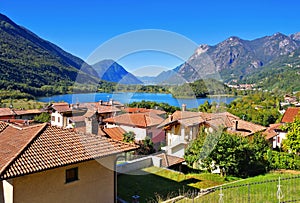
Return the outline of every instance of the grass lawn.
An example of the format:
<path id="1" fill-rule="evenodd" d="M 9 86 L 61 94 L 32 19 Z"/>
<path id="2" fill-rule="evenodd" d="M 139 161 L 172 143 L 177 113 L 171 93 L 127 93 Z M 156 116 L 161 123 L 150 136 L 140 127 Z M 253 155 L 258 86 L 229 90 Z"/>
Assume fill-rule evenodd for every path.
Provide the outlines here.
<path id="1" fill-rule="evenodd" d="M 189 191 L 194 191 L 201 188 L 205 188 L 219 185 L 228 182 L 223 178 L 218 175 L 205 173 L 199 174 L 188 174 L 186 175 L 181 173 L 159 168 L 155 167 L 150 167 L 145 169 L 136 171 L 130 174 L 123 174 L 118 176 L 118 196 L 126 201 L 131 202 L 132 196 L 136 194 L 140 196 L 140 202 L 157 202 L 162 199 L 168 199 L 175 196 L 185 193 Z"/>
<path id="2" fill-rule="evenodd" d="M 45 106 L 47 104 L 42 102 L 32 100 L 22 99 L 13 99 L 12 102 L 14 108 L 17 109 L 39 109 Z M 1 101 L 1 106 L 4 107 L 9 107 L 11 101 L 8 99 Z"/>
<path id="3" fill-rule="evenodd" d="M 237 183 L 230 183 L 222 188 L 222 192 L 223 196 L 223 202 L 242 202 L 265 203 L 278 203 L 277 194 L 279 182 L 278 183 L 279 176 L 281 179 L 281 189 L 283 196 L 280 202 L 300 202 L 300 173 L 298 172 L 285 171 L 281 172 L 271 172 L 267 174 L 249 178 Z M 219 189 L 214 192 L 194 200 L 196 202 L 219 202 L 220 198 L 220 191 Z M 192 200 L 185 199 L 177 202 L 184 203 L 189 203 L 193 202 Z M 287 178 L 291 178 L 292 179 L 284 180 Z"/>

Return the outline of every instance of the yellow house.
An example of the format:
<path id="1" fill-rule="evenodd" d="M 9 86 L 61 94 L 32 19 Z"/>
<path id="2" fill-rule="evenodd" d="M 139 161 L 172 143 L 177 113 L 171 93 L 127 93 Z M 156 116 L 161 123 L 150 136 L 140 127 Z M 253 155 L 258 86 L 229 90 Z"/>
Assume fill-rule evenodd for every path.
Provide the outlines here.
<path id="1" fill-rule="evenodd" d="M 134 145 L 128 144 L 92 134 L 79 134 L 71 130 L 66 130 L 45 124 L 41 124 L 27 127 L 20 127 L 0 122 L 0 203 L 11 203 L 15 202 L 30 203 L 50 203 L 54 202 L 58 203 L 75 202 L 116 202 L 116 196 L 115 181 L 116 176 L 115 171 L 115 162 L 117 154 L 138 148 Z"/>

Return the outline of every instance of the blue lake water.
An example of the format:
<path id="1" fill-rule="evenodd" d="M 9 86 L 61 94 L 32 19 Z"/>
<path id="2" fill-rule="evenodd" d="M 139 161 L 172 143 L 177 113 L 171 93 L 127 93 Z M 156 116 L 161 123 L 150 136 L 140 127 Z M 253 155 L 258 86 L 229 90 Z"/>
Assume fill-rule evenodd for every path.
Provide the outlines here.
<path id="1" fill-rule="evenodd" d="M 42 97 L 37 100 L 44 102 L 57 102 L 64 101 L 69 103 L 86 102 L 95 102 L 100 100 L 104 101 L 108 101 L 111 99 L 118 101 L 124 104 L 128 104 L 136 101 L 137 102 L 144 100 L 149 101 L 160 102 L 164 102 L 170 105 L 179 107 L 183 104 L 187 104 L 187 108 L 197 108 L 201 104 L 208 100 L 211 104 L 214 101 L 218 103 L 223 102 L 228 104 L 236 98 L 234 97 L 224 97 L 202 98 L 186 99 L 174 98 L 172 94 L 154 93 L 136 93 L 127 92 L 123 93 L 94 93 L 74 94 L 56 95 L 49 97 Z"/>

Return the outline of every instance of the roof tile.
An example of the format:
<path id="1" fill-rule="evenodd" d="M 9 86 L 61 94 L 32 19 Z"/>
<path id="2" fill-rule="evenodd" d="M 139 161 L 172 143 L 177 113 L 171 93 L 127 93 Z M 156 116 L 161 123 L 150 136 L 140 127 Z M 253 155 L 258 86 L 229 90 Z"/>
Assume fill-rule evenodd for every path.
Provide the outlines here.
<path id="1" fill-rule="evenodd" d="M 136 145 L 121 142 L 99 136 L 80 134 L 70 130 L 61 129 L 53 126 L 43 124 L 25 128 L 15 128 L 11 126 L 5 128 L 0 134 L 0 178 L 5 179 L 49 169 L 57 167 L 111 155 L 131 150 L 136 149 Z"/>
<path id="2" fill-rule="evenodd" d="M 294 120 L 297 116 L 300 117 L 300 107 L 289 107 L 284 114 L 281 121 L 283 123 L 290 123 L 294 121 Z"/>

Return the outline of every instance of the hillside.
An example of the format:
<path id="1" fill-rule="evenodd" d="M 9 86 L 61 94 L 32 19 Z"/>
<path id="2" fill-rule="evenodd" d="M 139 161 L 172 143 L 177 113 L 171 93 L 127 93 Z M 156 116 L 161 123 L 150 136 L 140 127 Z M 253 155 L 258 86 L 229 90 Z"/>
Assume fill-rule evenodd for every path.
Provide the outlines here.
<path id="1" fill-rule="evenodd" d="M 293 52 L 289 55 L 282 56 L 267 65 L 262 69 L 247 76 L 239 82 L 244 83 L 255 83 L 257 87 L 268 90 L 279 91 L 289 92 L 300 91 L 300 82 L 299 78 L 300 74 L 300 50 L 298 49 L 297 51 Z"/>
<path id="2" fill-rule="evenodd" d="M 47 41 L 40 38 L 36 35 L 25 28 L 18 25 L 4 15 L 0 14 L 0 89 L 5 90 L 19 90 L 23 92 L 31 94 L 35 96 L 40 96 L 50 94 L 65 93 L 74 82 L 97 84 L 98 82 L 97 74 L 92 67 L 86 64 L 80 59 L 66 52 L 57 46 Z"/>
<path id="3" fill-rule="evenodd" d="M 121 65 L 116 62 L 112 60 L 103 60 L 93 65 L 93 67 L 97 73 L 99 78 L 107 81 L 114 82 L 122 84 L 141 84 L 143 83 L 132 74 L 126 71 Z"/>

